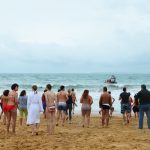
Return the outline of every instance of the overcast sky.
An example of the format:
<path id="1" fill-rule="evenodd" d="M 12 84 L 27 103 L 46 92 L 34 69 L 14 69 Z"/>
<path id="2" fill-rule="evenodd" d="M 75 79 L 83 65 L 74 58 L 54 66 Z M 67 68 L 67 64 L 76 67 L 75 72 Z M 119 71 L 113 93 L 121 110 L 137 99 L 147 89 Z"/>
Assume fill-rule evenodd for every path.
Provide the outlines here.
<path id="1" fill-rule="evenodd" d="M 110 72 L 114 73 L 118 72 L 125 73 L 150 73 L 150 0 L 70 0 L 1 0 L 0 4 L 0 72 L 3 73 L 13 72 L 20 73 L 53 73 L 58 72 L 70 73 L 91 72 Z"/>

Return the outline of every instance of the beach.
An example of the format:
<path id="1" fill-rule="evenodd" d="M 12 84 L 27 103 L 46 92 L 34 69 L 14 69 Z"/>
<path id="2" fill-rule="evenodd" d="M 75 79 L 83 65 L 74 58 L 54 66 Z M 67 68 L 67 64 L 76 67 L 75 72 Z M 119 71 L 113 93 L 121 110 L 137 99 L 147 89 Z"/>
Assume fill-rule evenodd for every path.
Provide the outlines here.
<path id="1" fill-rule="evenodd" d="M 66 122 L 64 127 L 60 125 L 55 128 L 55 135 L 48 135 L 46 132 L 46 122 L 42 114 L 41 119 L 41 123 L 39 132 L 39 136 L 31 136 L 31 128 L 25 124 L 21 127 L 19 124 L 19 117 L 17 120 L 16 135 L 6 134 L 6 127 L 2 123 L 2 119 L 0 122 L 0 150 L 64 150 L 62 149 L 69 150 L 128 150 L 150 150 L 150 131 L 147 127 L 146 122 L 146 117 L 143 130 L 138 129 L 138 119 L 132 118 L 130 125 L 122 125 L 122 116 L 113 116 L 110 121 L 110 124 L 108 128 L 102 128 L 100 125 L 100 121 L 99 116 L 92 116 L 90 126 L 89 128 L 85 128 L 81 127 L 81 117 L 77 116 L 73 117 L 72 125 Z"/>

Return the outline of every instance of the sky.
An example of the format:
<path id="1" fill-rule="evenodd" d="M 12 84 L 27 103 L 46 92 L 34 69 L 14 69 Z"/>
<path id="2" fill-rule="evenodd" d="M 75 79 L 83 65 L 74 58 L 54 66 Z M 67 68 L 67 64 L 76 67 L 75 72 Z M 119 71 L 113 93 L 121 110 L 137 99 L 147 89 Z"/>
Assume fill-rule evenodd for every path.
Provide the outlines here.
<path id="1" fill-rule="evenodd" d="M 104 73 L 150 73 L 150 8 L 149 10 L 150 0 L 124 0 L 126 1 L 118 0 L 12 0 L 0 0 L 0 73 L 89 73 L 93 72 Z"/>

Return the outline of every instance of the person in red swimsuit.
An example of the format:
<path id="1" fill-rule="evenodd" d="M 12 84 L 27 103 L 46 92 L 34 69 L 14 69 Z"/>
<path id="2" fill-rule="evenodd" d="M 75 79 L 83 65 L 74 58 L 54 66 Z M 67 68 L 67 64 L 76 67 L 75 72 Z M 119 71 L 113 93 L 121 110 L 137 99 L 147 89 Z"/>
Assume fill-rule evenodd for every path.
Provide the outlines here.
<path id="1" fill-rule="evenodd" d="M 12 91 L 10 91 L 8 101 L 6 106 L 7 114 L 7 133 L 9 133 L 10 123 L 12 119 L 12 131 L 15 135 L 16 121 L 17 115 L 18 99 L 18 93 L 17 93 L 19 85 L 15 83 L 15 85 L 14 83 L 11 87 Z"/>
<path id="2" fill-rule="evenodd" d="M 8 98 L 9 92 L 9 90 L 5 90 L 3 93 L 2 98 L 1 96 L 2 110 L 4 114 L 3 122 L 5 126 L 6 125 L 7 111 L 7 104 L 9 97 Z"/>

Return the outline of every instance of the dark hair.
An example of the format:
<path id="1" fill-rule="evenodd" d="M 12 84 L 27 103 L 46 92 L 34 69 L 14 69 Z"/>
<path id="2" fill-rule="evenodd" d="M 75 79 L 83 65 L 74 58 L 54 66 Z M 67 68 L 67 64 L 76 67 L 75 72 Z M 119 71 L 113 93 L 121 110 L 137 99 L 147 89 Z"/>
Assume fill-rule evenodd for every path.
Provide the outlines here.
<path id="1" fill-rule="evenodd" d="M 58 93 L 59 92 L 62 90 L 58 89 Z"/>
<path id="2" fill-rule="evenodd" d="M 9 90 L 4 90 L 3 94 L 4 96 L 8 96 L 9 94 Z"/>
<path id="3" fill-rule="evenodd" d="M 109 94 L 111 94 L 111 91 L 108 91 Z"/>
<path id="4" fill-rule="evenodd" d="M 142 86 L 141 84 L 141 88 L 144 90 L 146 90 L 146 85 L 144 83 Z"/>
<path id="5" fill-rule="evenodd" d="M 46 90 L 45 88 L 44 93 L 47 92 L 47 88 Z"/>
<path id="6" fill-rule="evenodd" d="M 15 84 L 12 84 L 11 89 L 14 90 L 15 90 L 16 87 L 20 87 L 19 86 L 17 83 L 13 83 Z"/>
<path id="7" fill-rule="evenodd" d="M 61 87 L 60 85 L 60 91 L 64 90 L 65 88 L 66 87 L 62 85 Z"/>
<path id="8" fill-rule="evenodd" d="M 26 91 L 24 90 L 22 90 L 20 94 L 20 96 L 25 96 L 26 95 Z"/>
<path id="9" fill-rule="evenodd" d="M 37 85 L 33 85 L 32 88 L 34 91 L 37 91 Z"/>
<path id="10" fill-rule="evenodd" d="M 82 97 L 85 99 L 87 98 L 89 94 L 89 90 L 84 90 Z"/>
<path id="11" fill-rule="evenodd" d="M 123 87 L 123 91 L 126 92 L 126 87 Z"/>
<path id="12" fill-rule="evenodd" d="M 103 91 L 106 92 L 107 92 L 107 87 L 105 87 L 107 86 L 103 87 Z"/>
<path id="13" fill-rule="evenodd" d="M 72 91 L 74 91 L 74 88 L 72 88 Z"/>
<path id="14" fill-rule="evenodd" d="M 52 88 L 51 84 L 47 84 L 46 87 L 48 90 L 51 90 Z"/>

